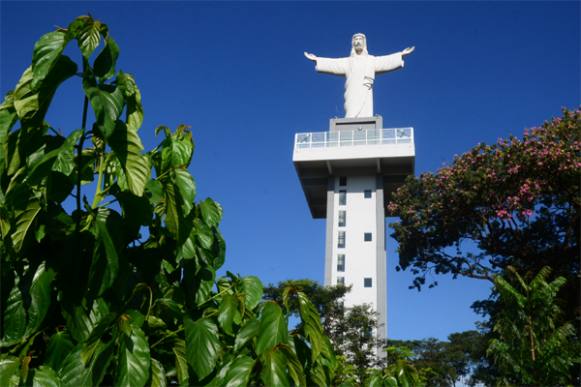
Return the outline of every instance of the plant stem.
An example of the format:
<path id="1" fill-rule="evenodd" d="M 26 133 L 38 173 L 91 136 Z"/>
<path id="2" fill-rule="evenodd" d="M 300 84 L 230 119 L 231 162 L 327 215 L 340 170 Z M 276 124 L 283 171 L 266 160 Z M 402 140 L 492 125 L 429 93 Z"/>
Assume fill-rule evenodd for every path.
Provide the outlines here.
<path id="1" fill-rule="evenodd" d="M 82 165 L 81 160 L 82 153 L 85 136 L 85 130 L 87 117 L 88 103 L 88 98 L 85 94 L 83 108 L 82 123 L 81 127 L 82 131 L 77 148 L 77 168 L 76 201 L 76 205 L 77 211 L 81 211 L 81 169 Z M 78 220 L 78 224 L 80 225 L 80 220 Z"/>
<path id="2" fill-rule="evenodd" d="M 165 340 L 169 338 L 174 337 L 180 332 L 184 330 L 184 328 L 183 326 L 174 331 L 170 331 L 170 333 L 163 337 L 153 344 L 152 344 L 150 348 L 153 348 L 158 345 Z"/>
<path id="3" fill-rule="evenodd" d="M 88 108 L 88 98 L 86 93 L 84 97 L 81 128 L 82 132 L 77 147 L 77 170 L 76 193 L 76 225 L 75 229 L 77 237 L 77 249 L 79 253 L 79 256 L 82 256 L 82 246 L 80 237 L 81 223 L 81 180 L 82 158 L 82 153 L 85 137 L 85 133 Z M 83 73 L 85 73 L 87 65 L 87 61 L 83 57 Z"/>
<path id="4" fill-rule="evenodd" d="M 105 162 L 103 152 L 100 156 L 99 161 L 99 167 L 97 184 L 95 193 L 92 204 L 91 208 L 95 209 L 98 204 L 100 203 L 101 199 L 101 191 L 103 172 Z"/>

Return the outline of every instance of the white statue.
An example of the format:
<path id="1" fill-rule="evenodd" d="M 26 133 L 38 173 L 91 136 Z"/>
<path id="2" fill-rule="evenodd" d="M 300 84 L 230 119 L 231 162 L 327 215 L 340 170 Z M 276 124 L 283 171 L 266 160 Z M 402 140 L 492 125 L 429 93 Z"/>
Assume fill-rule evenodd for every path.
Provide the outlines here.
<path id="1" fill-rule="evenodd" d="M 320 72 L 338 75 L 344 75 L 346 78 L 344 98 L 345 117 L 373 117 L 373 86 L 375 75 L 401 68 L 404 64 L 403 57 L 413 52 L 416 47 L 409 47 L 400 52 L 382 56 L 374 56 L 368 54 L 365 35 L 360 32 L 352 36 L 352 49 L 349 57 L 339 58 L 322 58 L 308 52 L 304 53 L 305 57 L 316 62 L 316 70 Z"/>

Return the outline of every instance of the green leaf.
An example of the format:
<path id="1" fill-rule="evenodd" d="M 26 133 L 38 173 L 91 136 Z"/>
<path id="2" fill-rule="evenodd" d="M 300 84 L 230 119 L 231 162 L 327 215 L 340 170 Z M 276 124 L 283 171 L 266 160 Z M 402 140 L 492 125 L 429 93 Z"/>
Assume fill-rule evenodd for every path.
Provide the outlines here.
<path id="1" fill-rule="evenodd" d="M 329 384 L 326 377 L 326 374 L 322 365 L 320 362 L 316 362 L 314 367 L 312 368 L 309 377 L 310 375 L 310 384 L 313 384 L 319 386 L 326 386 Z"/>
<path id="2" fill-rule="evenodd" d="M 197 276 L 196 283 L 198 284 L 197 289 L 195 293 L 195 302 L 197 306 L 201 306 L 209 300 L 212 295 L 212 290 L 214 283 L 215 275 L 215 271 L 209 268 L 200 270 L 200 272 Z"/>
<path id="3" fill-rule="evenodd" d="M 245 304 L 248 309 L 254 309 L 262 299 L 263 293 L 263 286 L 259 278 L 255 276 L 247 276 L 242 279 L 242 286 L 245 297 Z"/>
<path id="4" fill-rule="evenodd" d="M 91 277 L 97 282 L 98 290 L 98 295 L 101 295 L 112 286 L 118 274 L 120 257 L 119 256 L 119 251 L 122 247 L 121 236 L 123 232 L 122 225 L 122 218 L 114 211 L 104 208 L 99 208 L 97 215 L 95 224 L 96 228 L 96 238 L 103 250 L 106 261 L 105 267 L 98 267 L 103 264 L 98 258 L 94 260 L 91 269 Z"/>
<path id="5" fill-rule="evenodd" d="M 181 134 L 172 135 L 162 142 L 162 149 L 161 153 L 162 157 L 162 170 L 166 170 L 172 168 L 180 168 L 187 167 L 190 163 L 193 152 L 193 143 L 191 137 L 191 133 L 187 132 L 187 135 Z"/>
<path id="6" fill-rule="evenodd" d="M 234 351 L 237 352 L 250 340 L 257 336 L 260 331 L 260 323 L 257 319 L 253 319 L 248 321 L 242 326 L 237 335 L 235 340 Z"/>
<path id="7" fill-rule="evenodd" d="M 24 307 L 22 294 L 16 283 L 8 295 L 5 305 L 2 305 L 3 309 L 3 328 L 4 336 L 0 345 L 2 347 L 10 345 L 23 339 L 26 327 L 26 315 Z"/>
<path id="8" fill-rule="evenodd" d="M 65 358 L 71 351 L 74 346 L 67 332 L 65 331 L 60 331 L 52 335 L 50 339 L 46 353 L 45 364 L 50 367 L 57 370 L 61 368 L 62 363 Z"/>
<path id="9" fill-rule="evenodd" d="M 69 353 L 64 360 L 61 368 L 59 369 L 58 374 L 63 386 L 85 386 L 92 385 L 91 378 L 91 374 L 89 370 L 85 368 L 85 364 L 82 358 L 82 352 L 81 348 L 78 348 L 74 351 Z"/>
<path id="10" fill-rule="evenodd" d="M 79 129 L 74 131 L 63 141 L 61 145 L 54 149 L 35 159 L 31 162 L 30 169 L 28 173 L 28 180 L 32 185 L 42 180 L 48 173 L 47 169 L 63 173 L 67 176 L 70 175 L 76 166 L 74 160 L 74 147 L 82 134 L 82 130 Z"/>
<path id="11" fill-rule="evenodd" d="M 72 132 L 61 146 L 57 155 L 55 162 L 52 167 L 52 170 L 63 174 L 66 176 L 70 176 L 73 171 L 76 167 L 74 159 L 74 148 L 76 144 L 82 133 L 82 130 L 79 129 Z"/>
<path id="12" fill-rule="evenodd" d="M 20 385 L 20 362 L 18 358 L 12 356 L 0 355 L 0 385 L 4 387 L 15 387 Z"/>
<path id="13" fill-rule="evenodd" d="M 103 85 L 99 86 L 85 86 L 85 92 L 95 113 L 95 116 L 100 129 L 104 137 L 108 139 L 117 130 L 116 123 L 122 111 L 125 101 L 122 92 L 119 87 L 115 87 L 110 85 Z"/>
<path id="14" fill-rule="evenodd" d="M 197 219 L 195 219 L 194 224 L 195 230 L 194 228 L 194 233 L 199 246 L 207 250 L 211 250 L 214 242 L 214 237 L 212 231 L 209 227 L 202 223 Z M 209 259 L 205 261 L 209 263 Z"/>
<path id="15" fill-rule="evenodd" d="M 188 386 L 189 377 L 188 366 L 186 358 L 185 340 L 176 340 L 172 349 L 175 355 L 175 365 L 179 386 Z"/>
<path id="16" fill-rule="evenodd" d="M 184 321 L 185 325 L 186 343 L 186 351 L 188 363 L 197 375 L 199 380 L 203 379 L 211 373 L 214 369 L 221 352 L 221 344 L 218 338 L 218 327 L 208 319 L 202 318 L 194 322 L 189 318 L 186 317 Z"/>
<path id="17" fill-rule="evenodd" d="M 62 312 L 67 322 L 67 327 L 72 337 L 77 341 L 84 341 L 89 338 L 95 329 L 100 323 L 109 321 L 111 317 L 109 314 L 109 307 L 107 302 L 103 298 L 99 298 L 94 300 L 90 311 L 88 312 L 85 307 L 81 306 L 74 307 L 71 312 L 64 310 Z"/>
<path id="18" fill-rule="evenodd" d="M 306 337 L 309 339 L 312 349 L 312 359 L 313 361 L 318 358 L 322 350 L 324 337 L 323 336 L 323 329 L 320 322 L 320 318 L 314 306 L 303 292 L 297 292 L 297 296 L 299 301 L 299 310 L 301 318 L 304 323 L 303 325 Z"/>
<path id="19" fill-rule="evenodd" d="M 233 295 L 229 294 L 224 294 L 220 303 L 219 307 L 218 322 L 224 331 L 229 334 L 233 336 L 232 326 L 234 318 L 236 314 L 240 314 L 238 307 L 238 302 L 237 298 Z"/>
<path id="20" fill-rule="evenodd" d="M 175 184 L 180 192 L 181 200 L 181 205 L 184 216 L 187 216 L 193 208 L 196 192 L 196 187 L 193 178 L 187 170 L 177 169 L 175 171 Z"/>
<path id="21" fill-rule="evenodd" d="M 30 66 L 25 70 L 16 86 L 14 93 L 14 107 L 19 119 L 24 119 L 29 118 L 35 114 L 40 109 L 40 105 L 38 95 L 32 85 L 33 76 L 32 67 Z"/>
<path id="22" fill-rule="evenodd" d="M 54 94 L 58 86 L 65 80 L 76 74 L 77 66 L 68 56 L 60 55 L 54 64 L 50 72 L 39 86 L 32 84 L 33 78 L 33 74 L 32 67 L 28 67 L 23 74 L 18 83 L 13 94 L 14 102 L 14 107 L 19 118 L 25 122 L 32 122 L 36 125 L 42 125 L 42 121 Z"/>
<path id="23" fill-rule="evenodd" d="M 204 223 L 210 227 L 217 227 L 222 217 L 223 210 L 221 206 L 216 202 L 209 198 L 205 199 L 205 200 L 198 204 L 199 208 L 201 212 L 201 216 Z"/>
<path id="24" fill-rule="evenodd" d="M 179 245 L 178 250 L 177 260 L 186 259 L 193 259 L 196 255 L 196 247 L 197 245 L 195 237 L 195 230 L 192 230 L 188 236 L 183 242 Z"/>
<path id="25" fill-rule="evenodd" d="M 151 387 L 167 387 L 167 382 L 164 368 L 161 362 L 151 357 L 151 371 L 152 369 L 151 377 L 151 381 L 150 383 Z"/>
<path id="26" fill-rule="evenodd" d="M 83 56 L 88 59 L 99 44 L 100 42 L 100 30 L 107 27 L 99 22 L 101 21 L 95 20 L 89 16 L 84 16 L 77 17 L 69 26 L 69 30 L 73 37 L 77 39 L 78 45 Z"/>
<path id="27" fill-rule="evenodd" d="M 119 54 L 119 48 L 115 41 L 109 36 L 105 38 L 105 46 L 101 52 L 95 60 L 93 68 L 95 76 L 105 79 L 109 79 L 114 75 L 116 62 L 118 58 Z"/>
<path id="28" fill-rule="evenodd" d="M 117 81 L 125 97 L 127 105 L 126 118 L 126 124 L 129 131 L 137 132 L 141 126 L 143 119 L 143 109 L 141 99 L 141 94 L 133 77 L 129 73 L 120 72 L 117 78 Z"/>
<path id="29" fill-rule="evenodd" d="M 31 226 L 41 209 L 39 201 L 35 200 L 31 200 L 28 204 L 27 208 L 23 210 L 17 211 L 15 215 L 16 219 L 16 227 L 12 235 L 12 242 L 15 250 L 20 251 Z"/>
<path id="30" fill-rule="evenodd" d="M 123 335 L 119 349 L 117 375 L 115 385 L 122 386 L 143 386 L 149 380 L 150 362 L 150 351 L 146 336 L 140 328 L 133 326 L 131 336 Z"/>
<path id="31" fill-rule="evenodd" d="M 150 196 L 149 200 L 151 205 L 155 206 L 162 200 L 163 194 L 163 188 L 162 183 L 158 180 L 149 180 L 146 185 L 146 189 L 149 194 L 148 196 Z"/>
<path id="32" fill-rule="evenodd" d="M 260 333 L 257 340 L 256 349 L 257 354 L 261 355 L 266 351 L 271 349 L 277 344 L 286 342 L 288 339 L 288 328 L 286 319 L 280 307 L 275 302 L 264 302 L 260 316 Z"/>
<path id="33" fill-rule="evenodd" d="M 36 332 L 41 325 L 51 304 L 52 282 L 55 276 L 55 272 L 51 269 L 45 271 L 45 265 L 43 262 L 37 269 L 32 282 L 30 289 L 31 304 L 28 310 L 28 324 L 26 334 L 28 336 Z"/>
<path id="34" fill-rule="evenodd" d="M 255 360 L 245 355 L 243 355 L 238 357 L 231 363 L 225 376 L 220 386 L 229 387 L 233 387 L 244 386 L 248 385 L 251 373 L 253 368 L 255 364 Z"/>
<path id="35" fill-rule="evenodd" d="M 98 339 L 94 355 L 91 357 L 90 364 L 90 368 L 91 374 L 92 384 L 96 386 L 101 385 L 105 375 L 109 373 L 109 366 L 115 357 L 114 351 L 116 346 L 113 340 L 106 343 Z M 99 336 L 103 337 L 103 333 Z"/>
<path id="36" fill-rule="evenodd" d="M 165 221 L 168 231 L 173 234 L 173 236 L 177 238 L 180 232 L 180 224 L 181 220 L 180 215 L 180 209 L 178 209 L 176 193 L 176 188 L 173 184 L 168 182 L 163 185 L 164 202 L 165 214 Z"/>
<path id="37" fill-rule="evenodd" d="M 115 195 L 119 202 L 123 212 L 122 212 L 125 231 L 126 234 L 132 237 L 137 237 L 133 233 L 137 234 L 141 225 L 148 226 L 152 220 L 153 209 L 146 195 L 139 197 L 128 191 L 123 191 L 116 194 Z"/>
<path id="38" fill-rule="evenodd" d="M 286 373 L 286 358 L 281 352 L 277 350 L 272 351 L 269 351 L 264 354 L 261 359 L 262 366 L 262 370 L 260 375 L 261 379 L 266 386 L 290 386 Z"/>
<path id="39" fill-rule="evenodd" d="M 280 347 L 282 352 L 285 356 L 289 374 L 293 381 L 295 385 L 300 386 L 306 386 L 307 384 L 305 373 L 304 369 L 295 352 L 287 345 L 284 345 Z"/>
<path id="40" fill-rule="evenodd" d="M 140 139 L 136 131 L 129 129 L 122 121 L 117 121 L 113 135 L 109 140 L 109 144 L 119 159 L 124 171 L 130 191 L 137 196 L 142 196 L 147 182 L 150 176 L 150 169 L 149 158 L 145 155 L 141 154 L 143 147 Z"/>
<path id="41" fill-rule="evenodd" d="M 17 120 L 17 115 L 12 102 L 8 104 L 6 100 L 0 107 L 0 173 L 6 168 L 8 167 L 9 156 L 8 153 L 9 152 L 8 145 L 9 134 L 10 130 Z"/>
<path id="42" fill-rule="evenodd" d="M 44 34 L 36 43 L 34 47 L 32 62 L 33 81 L 32 83 L 33 87 L 37 87 L 39 83 L 45 79 L 54 66 L 69 41 L 67 34 L 62 29 Z"/>
<path id="43" fill-rule="evenodd" d="M 50 367 L 43 365 L 35 370 L 33 380 L 33 387 L 57 387 L 61 386 L 61 382 L 56 372 Z"/>

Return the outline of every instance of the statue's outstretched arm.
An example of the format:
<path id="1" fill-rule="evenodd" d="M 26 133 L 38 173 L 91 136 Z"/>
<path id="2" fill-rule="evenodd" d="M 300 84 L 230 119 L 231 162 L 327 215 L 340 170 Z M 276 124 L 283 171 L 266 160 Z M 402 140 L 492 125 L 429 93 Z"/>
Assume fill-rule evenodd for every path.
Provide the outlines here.
<path id="1" fill-rule="evenodd" d="M 411 46 L 413 47 L 408 47 L 406 48 L 401 52 L 402 56 L 405 56 L 410 54 L 415 50 L 415 46 Z"/>
<path id="2" fill-rule="evenodd" d="M 315 62 L 316 67 L 315 67 L 318 72 L 327 73 L 335 75 L 345 75 L 347 68 L 347 58 L 327 58 L 319 57 L 311 53 L 305 51 L 304 56 L 311 61 Z"/>
<path id="3" fill-rule="evenodd" d="M 311 53 L 305 51 L 304 54 L 304 56 L 308 59 L 312 61 L 316 61 L 317 60 L 317 56 Z"/>

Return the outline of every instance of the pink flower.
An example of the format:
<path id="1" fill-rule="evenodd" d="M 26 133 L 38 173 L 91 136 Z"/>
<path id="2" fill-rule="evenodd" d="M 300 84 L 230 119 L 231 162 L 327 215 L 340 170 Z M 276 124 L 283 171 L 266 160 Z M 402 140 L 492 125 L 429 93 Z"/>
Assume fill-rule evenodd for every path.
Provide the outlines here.
<path id="1" fill-rule="evenodd" d="M 525 216 L 531 216 L 533 213 L 534 212 L 530 209 L 526 209 L 522 211 L 521 210 L 521 214 Z"/>
<path id="2" fill-rule="evenodd" d="M 507 210 L 503 209 L 499 209 L 501 210 L 497 210 L 496 213 L 497 216 L 502 219 L 511 218 L 511 215 Z"/>

